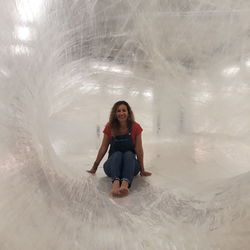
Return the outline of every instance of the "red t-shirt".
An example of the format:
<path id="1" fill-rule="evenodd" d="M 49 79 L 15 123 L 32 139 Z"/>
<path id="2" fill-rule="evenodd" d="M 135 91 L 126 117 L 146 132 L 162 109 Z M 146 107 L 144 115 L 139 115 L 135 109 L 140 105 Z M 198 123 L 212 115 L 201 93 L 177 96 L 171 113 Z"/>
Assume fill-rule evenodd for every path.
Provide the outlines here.
<path id="1" fill-rule="evenodd" d="M 137 135 L 141 134 L 141 133 L 143 130 L 141 126 L 136 122 L 135 122 L 132 124 L 131 135 L 132 140 L 135 144 L 135 139 Z M 108 122 L 105 127 L 103 131 L 103 133 L 110 137 L 112 136 L 111 134 L 111 130 L 109 122 Z"/>

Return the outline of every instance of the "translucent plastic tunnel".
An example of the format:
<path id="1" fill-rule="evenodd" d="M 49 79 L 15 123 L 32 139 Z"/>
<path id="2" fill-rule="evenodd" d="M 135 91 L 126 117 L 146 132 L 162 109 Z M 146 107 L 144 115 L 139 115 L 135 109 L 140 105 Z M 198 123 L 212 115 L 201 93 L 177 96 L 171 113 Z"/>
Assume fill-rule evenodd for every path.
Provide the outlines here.
<path id="1" fill-rule="evenodd" d="M 0 191 L 0 250 L 222 250 L 250 250 L 250 164 L 250 2 L 246 0 L 164 0 L 4 0 L 0 1 Z M 127 197 L 115 198 L 110 195 L 111 181 L 103 172 L 104 157 L 95 176 L 86 172 L 94 162 L 112 106 L 117 100 L 126 100 L 132 107 L 136 120 L 143 128 L 143 143 L 146 169 L 152 173 L 151 177 L 136 177 Z"/>

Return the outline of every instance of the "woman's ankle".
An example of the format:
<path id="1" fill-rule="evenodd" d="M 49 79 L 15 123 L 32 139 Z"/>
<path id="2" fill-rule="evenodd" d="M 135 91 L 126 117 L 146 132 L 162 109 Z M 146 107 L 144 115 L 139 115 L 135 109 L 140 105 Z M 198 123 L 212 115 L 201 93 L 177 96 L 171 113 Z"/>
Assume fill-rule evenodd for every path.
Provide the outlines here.
<path id="1" fill-rule="evenodd" d="M 113 184 L 119 184 L 120 186 L 120 180 L 119 179 L 115 179 L 113 182 Z"/>
<path id="2" fill-rule="evenodd" d="M 121 187 L 128 188 L 129 186 L 129 184 L 127 180 L 122 180 L 121 185 Z"/>
<path id="3" fill-rule="evenodd" d="M 115 196 L 118 195 L 119 195 L 120 184 L 120 180 L 114 180 L 112 184 L 112 187 L 111 194 Z"/>

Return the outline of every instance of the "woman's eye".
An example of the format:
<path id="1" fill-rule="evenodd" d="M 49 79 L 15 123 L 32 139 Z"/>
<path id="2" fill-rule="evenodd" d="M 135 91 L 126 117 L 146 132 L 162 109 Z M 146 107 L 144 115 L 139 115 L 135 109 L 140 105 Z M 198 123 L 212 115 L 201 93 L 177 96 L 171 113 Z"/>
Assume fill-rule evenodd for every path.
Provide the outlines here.
<path id="1" fill-rule="evenodd" d="M 125 110 L 117 110 L 118 114 L 120 112 L 128 112 Z"/>

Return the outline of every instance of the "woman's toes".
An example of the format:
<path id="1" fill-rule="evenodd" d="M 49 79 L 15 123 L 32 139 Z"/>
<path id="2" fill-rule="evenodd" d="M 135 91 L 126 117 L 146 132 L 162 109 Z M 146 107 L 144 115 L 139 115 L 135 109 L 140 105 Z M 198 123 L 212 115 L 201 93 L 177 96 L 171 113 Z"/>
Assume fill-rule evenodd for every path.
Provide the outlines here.
<path id="1" fill-rule="evenodd" d="M 129 191 L 127 187 L 120 187 L 119 191 L 121 195 L 124 195 L 122 196 L 128 195 Z"/>
<path id="2" fill-rule="evenodd" d="M 113 196 L 119 196 L 120 194 L 119 189 L 115 190 L 112 190 L 111 193 Z"/>

